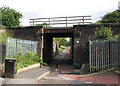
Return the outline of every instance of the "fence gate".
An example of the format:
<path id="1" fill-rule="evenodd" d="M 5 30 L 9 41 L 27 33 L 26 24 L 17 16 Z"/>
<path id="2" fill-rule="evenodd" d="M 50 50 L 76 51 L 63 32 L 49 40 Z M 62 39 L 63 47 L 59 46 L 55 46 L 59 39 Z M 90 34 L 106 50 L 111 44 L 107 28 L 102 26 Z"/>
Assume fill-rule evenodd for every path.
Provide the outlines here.
<path id="1" fill-rule="evenodd" d="M 90 68 L 90 72 L 94 72 L 96 70 L 107 69 L 113 67 L 120 67 L 119 63 L 120 61 L 120 40 L 109 41 L 105 40 L 101 40 L 97 41 L 98 40 L 94 41 L 90 41 L 89 50 L 89 58 Z"/>
<path id="2" fill-rule="evenodd" d="M 6 56 L 8 57 L 12 57 L 18 54 L 19 53 L 23 54 L 23 55 L 29 52 L 33 53 L 34 54 L 35 54 L 37 50 L 37 46 L 38 42 L 37 41 L 23 40 L 19 39 L 7 38 L 6 41 Z"/>

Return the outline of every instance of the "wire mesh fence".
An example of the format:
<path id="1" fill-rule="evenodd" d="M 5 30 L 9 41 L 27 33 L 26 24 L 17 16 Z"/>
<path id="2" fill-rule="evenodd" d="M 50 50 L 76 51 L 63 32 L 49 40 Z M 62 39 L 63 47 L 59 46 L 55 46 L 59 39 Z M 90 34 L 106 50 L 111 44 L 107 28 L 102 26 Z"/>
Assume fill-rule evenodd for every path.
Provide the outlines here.
<path id="1" fill-rule="evenodd" d="M 19 53 L 23 54 L 23 55 L 28 53 L 29 52 L 33 53 L 34 55 L 37 51 L 37 46 L 38 42 L 36 41 L 24 40 L 20 39 L 6 38 L 6 56 L 8 57 L 12 57 L 18 54 Z"/>
<path id="2" fill-rule="evenodd" d="M 89 50 L 89 58 L 90 68 L 90 72 L 95 72 L 93 71 L 97 70 L 107 69 L 113 67 L 117 66 L 116 67 L 120 66 L 119 64 L 120 60 L 120 39 L 119 41 L 120 37 L 118 40 L 106 41 L 107 40 L 94 41 L 90 41 Z"/>

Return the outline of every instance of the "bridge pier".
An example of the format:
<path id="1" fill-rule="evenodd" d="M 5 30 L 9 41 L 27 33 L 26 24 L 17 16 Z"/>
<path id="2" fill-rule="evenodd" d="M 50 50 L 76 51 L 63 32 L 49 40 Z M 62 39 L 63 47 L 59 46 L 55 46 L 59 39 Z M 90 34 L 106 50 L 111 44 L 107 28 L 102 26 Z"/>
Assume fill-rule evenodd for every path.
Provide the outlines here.
<path id="1" fill-rule="evenodd" d="M 53 58 L 53 54 L 52 56 L 53 52 L 53 37 L 49 36 L 48 34 L 44 34 L 44 42 L 43 46 L 44 44 L 43 53 L 43 61 L 49 63 L 50 63 L 50 62 Z"/>

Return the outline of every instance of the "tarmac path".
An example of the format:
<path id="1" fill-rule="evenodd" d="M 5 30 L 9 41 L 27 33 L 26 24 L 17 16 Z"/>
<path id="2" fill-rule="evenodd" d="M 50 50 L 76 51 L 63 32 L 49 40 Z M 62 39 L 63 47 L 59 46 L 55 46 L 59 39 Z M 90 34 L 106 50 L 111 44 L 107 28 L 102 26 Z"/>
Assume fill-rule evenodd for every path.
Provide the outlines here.
<path id="1" fill-rule="evenodd" d="M 62 59 L 59 62 L 59 66 L 56 71 L 55 73 L 55 69 L 53 73 L 53 70 L 51 73 L 44 77 L 40 80 L 39 79 L 39 84 L 79 84 L 79 86 L 82 86 L 86 84 L 86 85 L 93 86 L 119 86 L 120 83 L 119 82 L 120 78 L 116 77 L 118 76 L 109 76 L 109 73 L 106 77 L 106 75 L 99 75 L 101 74 L 95 75 L 82 75 L 78 74 L 80 75 L 72 74 L 72 73 L 74 69 L 74 67 L 72 65 L 72 61 L 71 61 L 72 59 L 69 52 L 70 48 L 68 47 L 66 48 L 65 48 L 63 52 L 60 55 L 64 57 L 57 56 L 56 58 L 59 57 L 59 59 Z"/>

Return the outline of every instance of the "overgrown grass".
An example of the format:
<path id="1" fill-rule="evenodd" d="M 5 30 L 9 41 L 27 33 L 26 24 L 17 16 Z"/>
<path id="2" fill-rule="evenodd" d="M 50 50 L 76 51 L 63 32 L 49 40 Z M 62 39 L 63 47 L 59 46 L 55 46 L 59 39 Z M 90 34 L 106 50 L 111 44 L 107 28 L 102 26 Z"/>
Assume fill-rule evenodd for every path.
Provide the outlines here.
<path id="1" fill-rule="evenodd" d="M 20 53 L 13 57 L 15 60 L 16 58 L 16 71 L 20 69 L 21 68 L 23 68 L 33 64 L 40 63 L 44 66 L 47 66 L 47 63 L 43 62 L 42 58 L 41 60 L 40 57 L 36 54 L 34 55 L 30 52 L 26 53 L 28 54 L 23 55 Z M 11 57 L 7 57 L 5 58 L 9 58 Z M 3 70 L 5 69 L 4 67 Z"/>

